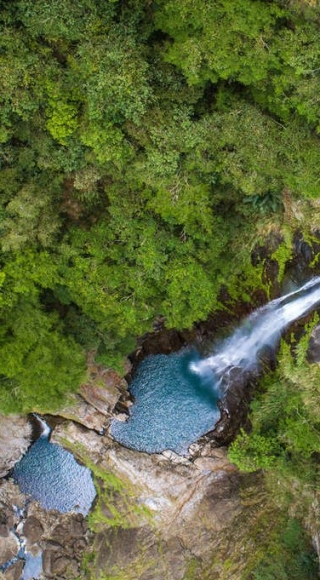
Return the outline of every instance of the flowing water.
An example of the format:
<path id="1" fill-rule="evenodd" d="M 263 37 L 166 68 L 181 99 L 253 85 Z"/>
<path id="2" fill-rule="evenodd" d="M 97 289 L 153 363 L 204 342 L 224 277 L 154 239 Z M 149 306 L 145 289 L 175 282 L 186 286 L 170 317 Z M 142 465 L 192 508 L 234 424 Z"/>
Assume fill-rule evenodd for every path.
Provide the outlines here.
<path id="1" fill-rule="evenodd" d="M 182 351 L 169 355 L 157 355 L 148 357 L 140 364 L 129 390 L 136 401 L 130 410 L 130 418 L 125 422 L 114 420 L 111 427 L 111 435 L 120 443 L 130 448 L 151 453 L 161 452 L 166 449 L 170 449 L 180 454 L 187 454 L 189 445 L 213 428 L 220 416 L 217 401 L 223 394 L 221 388 L 222 380 L 231 368 L 236 367 L 248 371 L 254 371 L 258 366 L 259 354 L 266 345 L 275 350 L 282 331 L 292 322 L 312 310 L 320 301 L 320 276 L 310 281 L 299 289 L 271 302 L 253 313 L 228 339 L 224 341 L 214 354 L 202 359 L 196 350 Z"/>
<path id="2" fill-rule="evenodd" d="M 87 516 L 96 494 L 90 470 L 77 462 L 72 454 L 58 445 L 49 442 L 50 428 L 38 417 L 43 427 L 43 431 L 39 439 L 32 445 L 27 453 L 14 467 L 13 477 L 23 493 L 31 495 L 35 499 L 46 509 L 55 509 L 61 512 L 75 511 Z"/>
<path id="3" fill-rule="evenodd" d="M 205 374 L 209 371 L 215 372 L 218 376 L 222 376 L 229 368 L 238 367 L 248 370 L 253 370 L 258 364 L 259 353 L 266 345 L 274 349 L 282 332 L 288 325 L 313 309 L 320 301 L 320 276 L 313 279 L 297 290 L 275 300 L 251 314 L 229 339 L 222 344 L 217 353 L 202 360 L 191 363 L 191 370 L 199 374 Z"/>

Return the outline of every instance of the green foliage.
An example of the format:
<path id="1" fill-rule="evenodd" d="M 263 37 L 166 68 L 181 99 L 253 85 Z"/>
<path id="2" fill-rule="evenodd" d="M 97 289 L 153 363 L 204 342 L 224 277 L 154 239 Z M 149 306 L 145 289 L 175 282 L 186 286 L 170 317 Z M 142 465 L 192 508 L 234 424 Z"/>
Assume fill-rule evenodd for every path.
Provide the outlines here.
<path id="1" fill-rule="evenodd" d="M 156 13 L 156 26 L 166 32 L 173 38 L 174 42 L 167 45 L 166 58 L 181 68 L 190 84 L 203 83 L 209 80 L 215 83 L 219 78 L 226 79 L 236 79 L 246 84 L 250 84 L 266 78 L 268 70 L 271 66 L 277 68 L 278 62 L 269 54 L 268 43 L 272 42 L 273 32 L 287 12 L 274 3 L 254 2 L 250 0 L 221 0 L 213 3 L 194 2 L 190 0 L 185 0 L 179 6 L 172 0 L 163 0 L 158 6 Z"/>
<path id="2" fill-rule="evenodd" d="M 264 391 L 259 398 L 252 403 L 252 432 L 249 434 L 242 432 L 231 446 L 229 454 L 231 460 L 239 466 L 243 471 L 254 471 L 258 469 L 271 469 L 309 479 L 312 484 L 317 463 L 316 458 L 320 450 L 320 421 L 319 408 L 320 398 L 319 381 L 320 371 L 316 365 L 308 365 L 301 356 L 293 360 L 290 351 L 290 347 L 284 343 L 281 350 L 278 369 L 264 381 Z"/>
<path id="3" fill-rule="evenodd" d="M 21 300 L 15 307 L 10 310 L 10 318 L 4 313 L 1 320 L 2 327 L 1 332 L 0 359 L 1 377 L 0 400 L 0 407 L 5 412 L 28 412 L 35 410 L 44 412 L 60 406 L 66 394 L 76 389 L 84 374 L 84 358 L 81 350 L 74 340 L 61 334 L 58 321 L 56 316 L 47 316 L 36 306 Z"/>
<path id="4" fill-rule="evenodd" d="M 51 245 L 56 236 L 60 227 L 60 223 L 50 196 L 46 193 L 43 193 L 40 188 L 33 185 L 26 184 L 7 205 L 3 220 L 1 225 L 2 229 L 2 233 L 1 246 L 3 251 L 18 251 L 27 246 L 33 246 L 38 244 L 43 247 L 47 247 Z"/>
<path id="5" fill-rule="evenodd" d="M 97 29 L 101 28 L 102 24 L 99 18 L 104 17 L 105 23 L 114 15 L 117 0 L 106 2 L 102 14 L 99 9 L 99 3 L 92 0 L 80 0 L 76 3 L 66 0 L 52 0 L 50 3 L 45 0 L 40 0 L 35 3 L 31 0 L 21 0 L 16 2 L 19 21 L 20 19 L 28 32 L 33 36 L 42 36 L 57 44 L 63 40 L 71 41 L 75 41 L 85 37 L 88 32 L 94 33 Z"/>
<path id="6" fill-rule="evenodd" d="M 282 197 L 280 193 L 276 192 L 269 191 L 262 195 L 258 195 L 258 194 L 248 197 L 244 199 L 244 203 L 252 204 L 253 209 L 257 210 L 261 213 L 277 213 L 281 209 L 282 205 Z"/>
<path id="7" fill-rule="evenodd" d="M 34 252 L 26 252 L 5 266 L 2 272 L 2 280 L 0 308 L 1 329 L 0 336 L 0 366 L 1 372 L 0 407 L 5 412 L 29 412 L 36 409 L 44 412 L 49 409 L 56 408 L 61 404 L 68 392 L 75 391 L 84 375 L 84 359 L 82 348 L 65 331 L 63 323 L 55 312 L 46 312 L 41 303 L 39 293 L 39 287 L 50 288 L 55 284 L 57 273 L 55 266 L 49 259 L 49 255 L 45 253 L 38 255 Z"/>
<path id="8" fill-rule="evenodd" d="M 300 523 L 295 519 L 290 518 L 285 522 L 283 522 L 281 527 L 276 530 L 276 534 L 262 559 L 252 572 L 250 577 L 254 580 L 272 580 L 276 578 L 280 580 L 311 580 L 317 577 L 317 565 L 316 556 L 305 533 Z"/>
<path id="9" fill-rule="evenodd" d="M 278 279 L 280 283 L 283 279 L 283 277 L 285 270 L 286 265 L 292 257 L 292 249 L 293 245 L 292 232 L 289 230 L 283 229 L 283 235 L 284 233 L 283 239 L 280 243 L 276 249 L 272 254 L 271 258 L 277 261 L 278 267 Z"/>
<path id="10" fill-rule="evenodd" d="M 183 580 L 193 580 L 196 576 L 199 569 L 199 561 L 196 559 L 198 558 L 192 557 L 188 563 L 187 570 Z"/>
<path id="11" fill-rule="evenodd" d="M 240 434 L 232 444 L 229 450 L 229 458 L 231 462 L 235 463 L 240 470 L 246 472 L 251 472 L 260 469 L 269 469 L 273 467 L 281 453 L 281 446 L 272 433 L 268 436 L 265 436 L 254 433 L 249 435 L 242 430 Z"/>
<path id="12" fill-rule="evenodd" d="M 204 2 L 162 0 L 156 4 L 133 2 L 15 0 L 1 5 L 0 66 L 1 79 L 0 98 L 0 228 L 2 349 L 10 348 L 10 362 L 1 368 L 7 409 L 9 391 L 17 393 L 17 408 L 32 408 L 30 387 L 33 367 L 43 378 L 51 374 L 72 391 L 81 374 L 71 362 L 69 371 L 54 351 L 75 349 L 75 362 L 83 349 L 95 349 L 100 361 L 120 367 L 124 356 L 134 348 L 136 336 L 151 330 L 156 316 L 165 316 L 167 326 L 189 327 L 219 307 L 222 286 L 233 300 L 251 300 L 252 288 L 262 288 L 262 265 L 252 267 L 251 250 L 270 228 L 279 229 L 283 218 L 283 191 L 290 191 L 291 197 L 319 198 L 318 87 L 318 6 L 300 9 L 298 4 L 247 0 Z M 287 237 L 276 254 L 282 269 L 290 249 Z M 287 424 L 291 439 L 301 440 L 297 425 Z M 29 335 L 25 325 L 17 323 L 28 319 Z M 20 404 L 18 400 L 24 390 L 26 399 Z M 50 397 L 59 391 L 56 383 Z"/>
<path id="13" fill-rule="evenodd" d="M 306 350 L 310 336 L 311 324 L 305 336 L 296 347 L 293 357 L 291 345 L 282 343 L 278 369 L 264 380 L 263 390 L 251 405 L 251 419 L 252 429 L 250 433 L 241 432 L 229 449 L 229 458 L 243 471 L 254 471 L 264 469 L 270 497 L 283 513 L 285 519 L 275 530 L 272 540 L 250 570 L 250 575 L 244 577 L 256 580 L 270 580 L 274 578 L 291 579 L 309 579 L 317 577 L 317 565 L 316 558 L 304 529 L 306 520 L 312 511 L 318 489 L 319 479 L 320 423 L 319 405 L 320 401 L 320 373 L 318 365 L 309 365 L 306 361 Z M 285 518 L 285 513 L 289 510 L 290 515 L 295 514 L 300 521 Z"/>

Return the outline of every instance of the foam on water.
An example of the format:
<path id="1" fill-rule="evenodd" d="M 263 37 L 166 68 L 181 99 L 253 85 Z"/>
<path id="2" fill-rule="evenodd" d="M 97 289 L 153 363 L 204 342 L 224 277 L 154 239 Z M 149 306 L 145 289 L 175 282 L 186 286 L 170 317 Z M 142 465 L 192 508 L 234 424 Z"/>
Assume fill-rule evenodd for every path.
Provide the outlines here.
<path id="1" fill-rule="evenodd" d="M 221 346 L 216 353 L 202 360 L 196 351 L 184 351 L 167 356 L 163 355 L 148 357 L 139 366 L 135 377 L 129 388 L 135 399 L 135 404 L 131 407 L 129 419 L 125 422 L 113 421 L 111 427 L 111 435 L 118 441 L 129 448 L 154 453 L 169 449 L 181 454 L 187 454 L 188 447 L 202 435 L 213 429 L 220 416 L 216 401 L 224 394 L 221 390 L 222 379 L 228 377 L 229 370 L 235 367 L 253 372 L 258 366 L 259 353 L 267 345 L 275 349 L 281 333 L 290 323 L 307 313 L 320 302 L 320 276 L 310 281 L 299 289 L 275 300 L 254 312 Z"/>
<path id="2" fill-rule="evenodd" d="M 255 312 L 236 330 L 232 336 L 225 341 L 216 353 L 200 361 L 191 362 L 190 370 L 201 375 L 206 374 L 210 369 L 220 376 L 229 368 L 237 366 L 246 369 L 253 369 L 257 364 L 259 352 L 266 346 L 274 348 L 282 332 L 289 324 L 307 313 L 320 302 L 320 276 L 307 283 L 299 289 L 273 301 Z"/>

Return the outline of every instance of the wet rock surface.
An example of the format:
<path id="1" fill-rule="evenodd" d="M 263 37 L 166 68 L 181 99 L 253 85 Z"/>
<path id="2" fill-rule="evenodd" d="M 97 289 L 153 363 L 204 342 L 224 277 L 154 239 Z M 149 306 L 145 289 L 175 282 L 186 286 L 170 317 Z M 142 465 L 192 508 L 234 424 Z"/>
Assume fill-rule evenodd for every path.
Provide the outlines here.
<path id="1" fill-rule="evenodd" d="M 31 546 L 38 542 L 41 538 L 44 531 L 43 526 L 37 517 L 30 515 L 32 516 L 28 516 L 23 524 L 23 534 L 26 539 L 27 545 Z"/>
<path id="2" fill-rule="evenodd" d="M 247 372 L 240 368 L 234 366 L 228 374 L 227 384 L 225 388 L 225 394 L 219 402 L 221 416 L 219 420 L 212 431 L 208 432 L 199 442 L 210 439 L 218 445 L 225 445 L 231 442 L 239 431 L 240 427 L 246 427 L 249 405 L 253 395 L 254 390 L 257 385 L 257 374 Z"/>
<path id="3" fill-rule="evenodd" d="M 53 578 L 60 580 L 76 578 L 79 573 L 83 551 L 88 544 L 89 536 L 87 523 L 81 514 L 62 514 L 54 510 L 46 511 L 37 502 L 32 501 L 21 493 L 16 485 L 10 481 L 5 481 L 0 488 L 0 510 L 2 521 L 2 536 L 0 536 L 0 567 L 17 555 L 21 545 L 25 544 L 25 552 L 33 556 L 42 555 L 43 571 L 42 578 Z M 24 562 L 22 558 L 6 569 L 3 577 L 20 579 Z"/>

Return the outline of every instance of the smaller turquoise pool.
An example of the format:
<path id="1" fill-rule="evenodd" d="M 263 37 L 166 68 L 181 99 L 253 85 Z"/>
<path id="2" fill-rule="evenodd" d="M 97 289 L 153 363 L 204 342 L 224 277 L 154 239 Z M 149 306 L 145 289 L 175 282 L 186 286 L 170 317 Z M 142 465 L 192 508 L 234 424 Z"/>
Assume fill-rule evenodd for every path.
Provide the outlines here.
<path id="1" fill-rule="evenodd" d="M 139 365 L 134 379 L 130 386 L 130 391 L 136 400 L 130 411 L 130 418 L 125 422 L 114 420 L 111 427 L 111 434 L 120 443 L 129 448 L 150 453 L 156 453 L 169 449 L 183 455 L 187 455 L 189 446 L 207 432 L 212 429 L 221 415 L 217 406 L 218 390 L 214 375 L 210 370 L 204 377 L 190 370 L 190 364 L 199 360 L 197 351 L 183 350 L 170 355 L 157 355 L 148 357 Z"/>
<path id="2" fill-rule="evenodd" d="M 23 493 L 28 494 L 46 509 L 55 509 L 61 512 L 78 512 L 86 515 L 89 511 L 96 494 L 90 470 L 77 462 L 72 454 L 58 445 L 50 443 L 48 435 L 42 435 L 30 448 L 24 457 L 14 466 L 13 477 Z"/>

